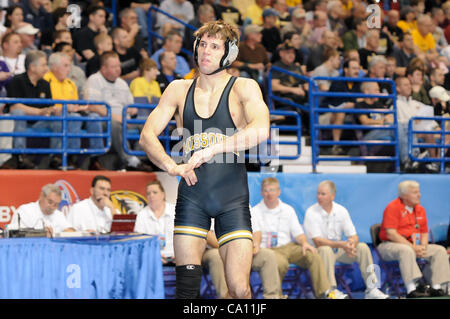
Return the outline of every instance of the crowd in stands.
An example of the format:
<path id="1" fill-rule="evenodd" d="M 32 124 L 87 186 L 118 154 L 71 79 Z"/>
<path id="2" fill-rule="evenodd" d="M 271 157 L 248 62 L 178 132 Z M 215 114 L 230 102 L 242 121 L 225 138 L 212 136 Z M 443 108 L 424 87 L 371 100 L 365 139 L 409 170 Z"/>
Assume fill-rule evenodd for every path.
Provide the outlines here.
<path id="1" fill-rule="evenodd" d="M 115 169 L 152 170 L 151 164 L 144 158 L 131 157 L 123 151 L 121 133 L 122 109 L 133 102 L 135 97 L 146 97 L 155 103 L 170 82 L 176 79 L 195 77 L 196 66 L 190 53 L 194 43 L 193 30 L 159 12 L 148 9 L 155 6 L 181 21 L 197 27 L 208 21 L 220 19 L 238 26 L 241 34 L 238 57 L 229 70 L 232 74 L 255 79 L 266 94 L 269 68 L 276 66 L 304 76 L 343 76 L 357 78 L 390 79 L 396 82 L 396 93 L 388 82 L 364 87 L 357 82 L 317 81 L 319 90 L 333 92 L 377 92 L 397 95 L 397 114 L 401 163 L 404 170 L 416 170 L 420 164 L 409 159 L 407 147 L 408 137 L 407 125 L 410 118 L 416 116 L 449 116 L 450 50 L 450 1 L 405 0 L 390 4 L 390 10 L 380 10 L 380 27 L 370 28 L 366 6 L 377 2 L 366 0 L 154 0 L 132 2 L 118 1 L 115 27 L 110 8 L 106 8 L 103 1 L 31 0 L 10 0 L 8 7 L 3 10 L 0 28 L 1 47 L 0 58 L 0 90 L 2 96 L 21 98 L 95 99 L 108 102 L 112 107 L 112 145 L 110 154 L 116 161 L 105 161 L 102 157 L 70 156 L 70 166 L 85 169 Z M 307 105 L 309 93 L 308 83 L 280 72 L 274 72 L 271 81 L 273 93 L 302 105 Z M 357 123 L 376 126 L 395 122 L 392 117 L 380 118 L 379 114 L 322 113 L 319 120 L 321 124 Z M 393 99 L 327 98 L 320 99 L 320 107 L 361 108 L 393 108 Z M 61 166 L 60 155 L 51 156 L 45 160 L 28 155 L 14 155 L 1 163 L 3 168 L 57 168 Z M 1 106 L 3 114 L 56 115 L 61 114 L 61 106 L 27 105 L 16 103 Z M 335 129 L 322 132 L 336 142 L 346 139 L 392 139 L 394 134 L 374 130 L 358 135 L 353 131 Z M 69 107 L 69 113 L 75 116 L 102 117 L 106 110 L 97 104 L 81 107 Z M 52 132 L 60 132 L 62 125 L 44 121 L 16 121 L 14 132 L 23 132 L 26 128 L 47 126 Z M 85 129 L 89 132 L 104 132 L 104 123 L 74 122 L 69 127 L 69 132 Z M 309 135 L 309 113 L 280 102 L 274 102 L 274 109 L 293 109 L 301 113 L 304 135 Z M 413 154 L 422 158 L 438 158 L 443 156 L 439 149 L 413 149 Z M 439 130 L 444 122 L 421 121 L 414 129 Z M 438 134 L 425 134 L 414 137 L 433 144 L 442 137 Z M 348 155 L 349 149 L 335 144 L 329 151 L 332 155 Z M 88 142 L 90 148 L 103 148 L 102 138 L 91 138 Z M 66 9 L 69 4 L 79 5 L 81 15 L 80 19 Z M 25 147 L 29 142 L 24 138 L 14 138 L 13 147 Z M 437 161 L 426 164 L 426 172 L 439 172 Z M 75 148 L 86 142 L 71 137 L 68 144 Z M 149 50 L 149 27 L 164 38 L 152 37 Z M 50 142 L 52 148 L 60 146 L 61 138 L 53 138 Z M 137 110 L 130 107 L 128 116 L 137 117 Z M 148 27 L 147 14 L 150 10 L 153 25 Z"/>

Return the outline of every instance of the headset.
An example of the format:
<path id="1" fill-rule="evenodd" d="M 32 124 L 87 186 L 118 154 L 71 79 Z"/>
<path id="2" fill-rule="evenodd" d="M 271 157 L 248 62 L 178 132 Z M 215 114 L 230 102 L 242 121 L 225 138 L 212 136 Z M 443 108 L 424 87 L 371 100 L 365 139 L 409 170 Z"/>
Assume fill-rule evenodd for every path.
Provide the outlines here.
<path id="1" fill-rule="evenodd" d="M 238 45 L 237 44 L 237 40 L 232 41 L 232 40 L 227 39 L 225 42 L 225 51 L 223 56 L 220 61 L 219 68 L 215 71 L 206 75 L 211 75 L 221 71 L 225 69 L 231 65 L 236 59 L 238 55 L 239 51 Z M 198 49 L 200 42 L 200 38 L 196 37 L 194 44 L 194 60 L 198 67 Z"/>

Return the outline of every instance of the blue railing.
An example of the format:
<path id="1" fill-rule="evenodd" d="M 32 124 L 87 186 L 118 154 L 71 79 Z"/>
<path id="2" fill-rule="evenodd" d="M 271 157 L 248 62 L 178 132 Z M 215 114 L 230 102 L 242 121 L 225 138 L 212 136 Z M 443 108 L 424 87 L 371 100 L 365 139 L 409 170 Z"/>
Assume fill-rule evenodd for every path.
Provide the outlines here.
<path id="1" fill-rule="evenodd" d="M 60 133 L 47 131 L 39 132 L 32 130 L 21 132 L 0 132 L 0 137 L 11 137 L 40 138 L 62 138 L 61 148 L 29 148 L 19 149 L 15 148 L 7 149 L 0 149 L 0 153 L 21 154 L 62 154 L 62 166 L 63 170 L 67 170 L 67 156 L 70 154 L 87 154 L 94 155 L 106 153 L 110 149 L 111 143 L 111 108 L 107 103 L 99 101 L 75 100 L 32 99 L 24 98 L 1 98 L 0 103 L 5 103 L 10 104 L 21 103 L 27 105 L 34 105 L 43 104 L 47 105 L 62 104 L 62 110 L 61 116 L 42 116 L 20 115 L 0 115 L 0 120 L 12 120 L 17 121 L 21 120 L 32 121 L 62 121 L 62 128 Z M 103 105 L 107 108 L 107 113 L 106 117 L 98 117 L 94 118 L 70 116 L 67 112 L 67 104 L 88 105 Z M 97 121 L 106 122 L 106 132 L 100 133 L 84 133 L 86 132 L 72 133 L 68 132 L 68 121 L 79 121 L 86 122 Z M 106 139 L 106 147 L 93 149 L 80 148 L 68 149 L 68 138 L 102 138 Z"/>
<path id="2" fill-rule="evenodd" d="M 450 134 L 450 130 L 447 130 L 446 124 L 450 121 L 449 117 L 437 117 L 413 117 L 409 120 L 408 125 L 408 150 L 409 156 L 413 161 L 422 162 L 438 162 L 440 166 L 440 172 L 443 173 L 445 172 L 445 163 L 450 162 L 450 157 L 445 157 L 447 149 L 450 149 L 450 144 L 446 144 L 445 137 Z M 439 130 L 426 131 L 414 129 L 413 123 L 417 120 L 433 120 L 441 123 Z M 429 157 L 419 158 L 414 155 L 413 148 L 434 149 L 439 149 L 439 156 L 433 158 Z M 436 143 L 419 143 L 421 142 L 414 143 L 413 137 L 418 134 L 425 135 L 440 135 L 440 138 L 437 139 Z"/>
<path id="3" fill-rule="evenodd" d="M 274 138 L 269 138 L 266 142 L 262 143 L 256 148 L 250 150 L 245 156 L 248 159 L 255 159 L 260 160 L 263 164 L 272 159 L 286 159 L 290 160 L 297 159 L 301 153 L 301 119 L 298 113 L 293 111 L 270 111 L 270 115 L 275 116 L 294 117 L 296 125 L 281 125 L 271 124 L 271 132 Z M 135 141 L 140 139 L 140 131 L 147 118 L 137 118 L 131 119 L 127 118 L 127 108 L 133 108 L 153 110 L 156 106 L 155 104 L 130 104 L 123 109 L 122 118 L 123 118 L 122 125 L 123 146 L 124 150 L 127 154 L 138 156 L 146 156 L 145 152 L 141 150 L 131 150 L 129 147 L 129 141 Z M 172 130 L 170 128 L 176 129 L 176 122 L 172 119 L 158 138 L 162 143 L 166 153 L 172 157 L 182 157 L 183 155 L 181 144 L 172 148 L 171 142 L 180 142 L 182 139 L 175 133 L 171 134 Z M 296 146 L 296 151 L 295 155 L 286 155 L 275 153 L 272 146 L 276 145 L 292 145 Z M 278 131 L 287 131 L 296 133 L 296 141 L 278 141 Z M 135 126 L 141 126 L 138 128 Z"/>
<path id="4" fill-rule="evenodd" d="M 396 94 L 377 94 L 373 95 L 361 93 L 331 92 L 325 92 L 319 91 L 315 81 L 321 80 L 330 81 L 361 82 L 368 82 L 389 83 L 392 87 L 392 91 L 396 92 L 395 82 L 391 80 L 364 78 L 326 77 L 315 77 L 310 79 L 310 88 L 309 90 L 310 108 L 311 140 L 312 154 L 312 165 L 313 172 L 316 172 L 316 166 L 319 161 L 388 161 L 394 162 L 396 172 L 400 172 L 400 165 L 398 141 L 398 126 L 396 112 Z M 393 125 L 358 125 L 354 124 L 332 125 L 319 125 L 319 113 L 336 113 L 360 114 L 369 113 L 393 114 Z M 393 109 L 375 110 L 350 109 L 338 108 L 333 109 L 320 107 L 319 101 L 319 97 L 373 98 L 386 99 L 393 99 Z M 319 134 L 321 130 L 328 130 L 331 129 L 368 130 L 393 130 L 394 141 L 346 141 L 320 140 Z M 348 146 L 394 146 L 394 156 L 320 156 L 320 145 L 327 146 L 337 145 Z"/>
<path id="5" fill-rule="evenodd" d="M 306 77 L 297 73 L 291 72 L 281 68 L 274 66 L 272 66 L 268 74 L 268 99 L 269 109 L 274 110 L 273 101 L 277 101 L 286 105 L 288 105 L 302 110 L 308 112 L 310 111 L 309 106 L 307 106 L 296 103 L 289 99 L 287 99 L 273 93 L 272 84 L 272 75 L 273 71 L 284 73 L 288 75 L 305 81 L 309 83 L 311 82 L 309 77 Z"/>
<path id="6" fill-rule="evenodd" d="M 153 24 L 152 11 L 165 15 L 171 19 L 181 24 L 187 28 L 191 29 L 196 32 L 197 28 L 179 19 L 160 9 L 152 5 L 147 12 L 147 17 L 148 39 L 148 51 L 149 57 L 152 53 L 152 37 L 156 37 L 160 39 L 164 39 L 161 35 L 156 32 L 155 33 L 152 29 Z M 184 49 L 186 48 L 181 48 L 181 52 L 182 52 L 190 56 L 192 55 L 192 52 L 189 50 Z"/>

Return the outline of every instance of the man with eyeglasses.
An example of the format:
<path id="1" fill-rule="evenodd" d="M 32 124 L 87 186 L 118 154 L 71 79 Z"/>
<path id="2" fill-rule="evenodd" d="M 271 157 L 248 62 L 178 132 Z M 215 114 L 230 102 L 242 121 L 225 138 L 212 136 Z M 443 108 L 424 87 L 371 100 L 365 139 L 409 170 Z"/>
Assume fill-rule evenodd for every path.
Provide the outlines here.
<path id="1" fill-rule="evenodd" d="M 60 188 L 54 184 L 48 184 L 43 186 L 38 201 L 21 205 L 13 216 L 10 224 L 7 229 L 12 230 L 28 228 L 45 230 L 47 234 L 47 237 L 52 237 L 56 233 L 62 232 L 75 231 L 70 225 L 65 216 L 58 208 L 62 197 Z"/>

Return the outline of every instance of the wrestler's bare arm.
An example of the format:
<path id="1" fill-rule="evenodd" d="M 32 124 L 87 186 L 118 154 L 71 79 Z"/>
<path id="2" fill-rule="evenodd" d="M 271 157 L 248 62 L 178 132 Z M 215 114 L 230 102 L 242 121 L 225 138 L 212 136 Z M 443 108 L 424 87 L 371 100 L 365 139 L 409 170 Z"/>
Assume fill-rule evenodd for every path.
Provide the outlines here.
<path id="1" fill-rule="evenodd" d="M 171 82 L 162 95 L 157 107 L 152 111 L 147 119 L 141 134 L 139 143 L 143 148 L 150 160 L 156 165 L 163 170 L 168 171 L 172 168 L 177 165 L 173 159 L 166 153 L 158 137 L 168 124 L 173 117 L 177 110 L 179 98 L 178 97 L 180 91 L 184 92 L 184 84 L 181 79 Z"/>

